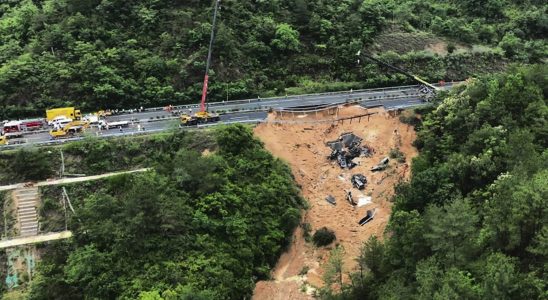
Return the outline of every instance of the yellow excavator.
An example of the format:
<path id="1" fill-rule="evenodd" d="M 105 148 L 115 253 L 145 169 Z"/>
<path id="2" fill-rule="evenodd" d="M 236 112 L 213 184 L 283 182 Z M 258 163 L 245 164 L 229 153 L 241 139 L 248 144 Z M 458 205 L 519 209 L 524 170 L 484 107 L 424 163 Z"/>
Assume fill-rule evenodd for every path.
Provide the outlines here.
<path id="1" fill-rule="evenodd" d="M 51 129 L 49 133 L 51 137 L 51 138 L 55 139 L 68 138 L 73 136 L 78 133 L 85 131 L 85 129 L 89 128 L 89 123 L 85 121 L 74 121 L 69 123 L 63 127 Z"/>

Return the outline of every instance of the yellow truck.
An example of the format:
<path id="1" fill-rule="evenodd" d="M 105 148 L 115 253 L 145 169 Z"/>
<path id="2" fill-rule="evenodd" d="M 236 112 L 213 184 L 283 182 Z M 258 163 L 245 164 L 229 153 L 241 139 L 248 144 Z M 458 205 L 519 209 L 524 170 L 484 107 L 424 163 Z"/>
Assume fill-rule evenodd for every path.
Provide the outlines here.
<path id="1" fill-rule="evenodd" d="M 46 118 L 48 122 L 52 122 L 55 118 L 63 116 L 69 119 L 76 120 L 81 120 L 82 116 L 81 111 L 72 107 L 66 107 L 62 108 L 57 108 L 46 110 Z"/>

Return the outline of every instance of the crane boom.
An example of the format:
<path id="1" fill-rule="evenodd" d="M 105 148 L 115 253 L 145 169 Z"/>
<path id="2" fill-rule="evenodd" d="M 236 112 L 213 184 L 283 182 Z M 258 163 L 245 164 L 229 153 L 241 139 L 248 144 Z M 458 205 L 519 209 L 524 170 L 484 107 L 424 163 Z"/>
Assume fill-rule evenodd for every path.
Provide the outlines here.
<path id="1" fill-rule="evenodd" d="M 402 69 L 382 61 L 378 59 L 363 53 L 359 52 L 358 51 L 358 56 L 363 56 L 379 64 L 389 68 L 410 78 L 426 86 L 434 91 L 438 91 L 440 89 L 435 86 L 431 84 L 417 76 L 410 73 Z"/>
<path id="2" fill-rule="evenodd" d="M 218 8 L 219 8 L 220 0 L 215 0 L 215 9 L 214 7 L 212 26 L 209 45 L 207 59 L 206 63 L 206 67 L 203 85 L 203 86 L 200 109 L 201 112 L 205 112 L 205 104 L 207 95 L 208 85 L 208 76 L 210 65 L 212 52 L 212 48 L 215 36 L 215 30 Z"/>

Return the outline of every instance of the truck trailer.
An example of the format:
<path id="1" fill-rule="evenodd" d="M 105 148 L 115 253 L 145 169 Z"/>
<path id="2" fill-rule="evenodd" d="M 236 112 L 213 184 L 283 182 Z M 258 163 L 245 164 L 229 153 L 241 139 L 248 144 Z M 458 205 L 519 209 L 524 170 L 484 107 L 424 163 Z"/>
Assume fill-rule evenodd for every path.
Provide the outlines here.
<path id="1" fill-rule="evenodd" d="M 50 122 L 57 117 L 62 116 L 73 120 L 81 120 L 82 116 L 81 111 L 72 107 L 65 107 L 63 108 L 57 108 L 46 110 L 46 118 L 48 122 Z"/>

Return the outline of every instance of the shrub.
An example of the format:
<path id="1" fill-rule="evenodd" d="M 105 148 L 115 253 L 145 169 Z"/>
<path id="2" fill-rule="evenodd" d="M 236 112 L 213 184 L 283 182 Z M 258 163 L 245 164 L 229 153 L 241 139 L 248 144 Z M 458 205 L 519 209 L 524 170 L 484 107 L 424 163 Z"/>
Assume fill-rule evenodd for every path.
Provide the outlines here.
<path id="1" fill-rule="evenodd" d="M 314 233 L 313 237 L 313 241 L 315 245 L 319 247 L 328 245 L 333 242 L 336 238 L 334 231 L 331 230 L 326 227 L 322 227 Z"/>
<path id="2" fill-rule="evenodd" d="M 447 49 L 448 53 L 452 53 L 456 50 L 456 46 L 453 42 L 449 42 L 447 45 Z"/>
<path id="3" fill-rule="evenodd" d="M 400 122 L 410 125 L 415 126 L 419 125 L 421 123 L 421 119 L 417 117 L 417 115 L 413 113 L 411 114 L 406 114 L 408 113 L 401 115 L 399 118 Z"/>
<path id="4" fill-rule="evenodd" d="M 301 226 L 303 230 L 303 236 L 306 242 L 310 242 L 311 236 L 310 232 L 311 232 L 312 229 L 310 223 L 302 223 Z"/>
<path id="5" fill-rule="evenodd" d="M 404 163 L 406 160 L 406 158 L 403 152 L 401 152 L 399 148 L 392 148 L 389 153 L 389 157 L 393 159 L 395 159 L 400 163 Z"/>

